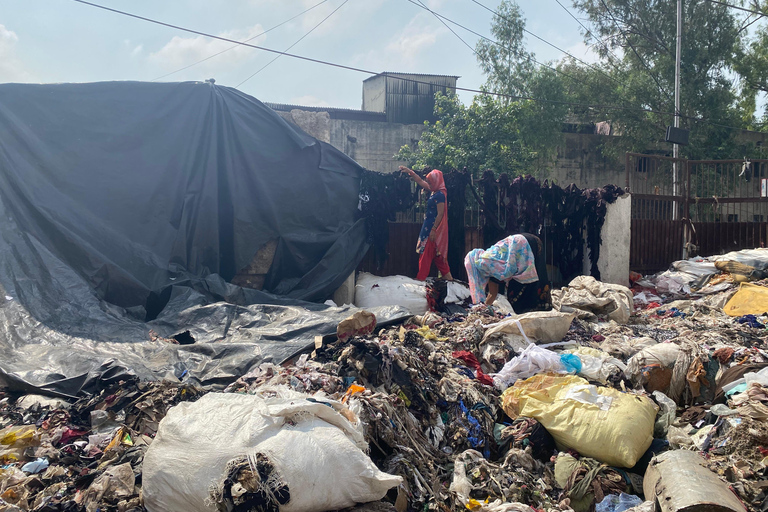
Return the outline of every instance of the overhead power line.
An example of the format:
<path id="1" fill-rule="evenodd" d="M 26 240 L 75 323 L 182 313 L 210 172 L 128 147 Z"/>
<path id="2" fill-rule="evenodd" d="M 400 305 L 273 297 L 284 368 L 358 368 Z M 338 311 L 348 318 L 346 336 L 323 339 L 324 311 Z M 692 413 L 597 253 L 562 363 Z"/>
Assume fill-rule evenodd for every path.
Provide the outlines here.
<path id="1" fill-rule="evenodd" d="M 387 76 L 393 79 L 414 83 L 428 85 L 434 85 L 429 82 L 400 76 L 386 75 L 373 71 L 285 52 L 261 46 L 235 40 L 145 17 L 108 7 L 84 0 L 70 0 L 75 2 L 136 19 L 186 32 L 224 41 L 301 60 L 366 74 L 373 76 Z M 612 105 L 588 104 L 531 97 L 527 96 L 498 93 L 456 86 L 450 88 L 455 90 L 517 100 L 522 100 L 571 106 L 589 109 L 616 110 L 630 111 L 650 113 L 658 115 L 674 116 L 674 113 L 639 107 L 629 107 Z M 683 115 L 681 117 L 694 121 L 730 129 L 743 130 L 743 128 L 715 123 L 702 118 Z"/>
<path id="2" fill-rule="evenodd" d="M 768 15 L 759 11 L 748 9 L 743 7 L 730 4 L 717 0 L 704 0 L 709 2 L 721 5 L 738 10 L 746 12 L 757 15 L 761 17 L 768 17 Z"/>
<path id="3" fill-rule="evenodd" d="M 607 44 L 601 39 L 594 34 L 559 0 L 555 0 L 562 8 L 570 16 L 585 30 L 586 34 L 591 36 L 604 47 L 608 54 L 612 56 L 615 60 L 620 60 L 609 48 Z"/>
<path id="4" fill-rule="evenodd" d="M 326 21 L 350 0 L 345 0 L 324 18 L 285 50 L 286 52 L 290 50 L 309 35 Z M 234 87 L 238 88 L 265 69 L 270 65 L 284 55 L 282 54 L 277 54 L 274 58 L 244 80 Z"/>
<path id="5" fill-rule="evenodd" d="M 320 2 L 308 8 L 289 19 L 261 33 L 239 42 L 248 42 L 258 38 L 296 19 L 306 13 L 325 3 L 330 0 L 321 0 Z M 154 79 L 151 81 L 157 81 L 197 65 L 240 46 L 238 43 L 223 50 L 213 54 L 196 62 L 183 67 Z"/>
<path id="6" fill-rule="evenodd" d="M 665 90 L 648 65 L 642 58 L 627 37 L 616 19 L 613 15 L 610 9 L 604 0 L 600 0 L 601 3 L 616 27 L 622 35 L 624 39 L 640 62 L 646 69 L 649 75 L 657 85 L 660 91 L 669 98 L 671 98 L 670 94 Z"/>
<path id="7" fill-rule="evenodd" d="M 602 74 L 613 81 L 620 84 L 617 80 L 606 73 L 602 70 L 576 57 L 567 51 L 550 42 L 525 28 L 521 29 L 528 34 L 561 52 L 588 67 Z M 471 0 L 476 4 L 494 14 L 500 18 L 512 22 L 508 17 L 504 16 L 497 11 L 483 4 L 477 0 Z"/>
<path id="8" fill-rule="evenodd" d="M 421 8 L 429 10 L 442 22 L 443 19 L 491 43 L 500 47 L 511 51 L 511 49 L 499 42 L 485 36 L 459 23 L 449 19 L 425 6 L 417 4 L 415 0 L 407 0 L 411 3 Z M 581 83 L 581 80 L 573 76 L 547 64 L 540 62 L 530 55 L 526 55 L 525 58 L 530 61 L 541 66 L 549 69 Z M 470 47 L 476 55 L 477 53 L 474 48 Z M 468 45 L 462 38 L 462 42 L 468 46 Z"/>
<path id="9" fill-rule="evenodd" d="M 477 55 L 477 50 L 469 44 L 457 33 L 442 19 L 443 17 L 425 5 L 422 0 L 418 0 L 418 4 L 412 0 L 408 0 L 413 4 L 425 9 L 431 13 L 452 33 L 466 46 L 474 53 Z"/>

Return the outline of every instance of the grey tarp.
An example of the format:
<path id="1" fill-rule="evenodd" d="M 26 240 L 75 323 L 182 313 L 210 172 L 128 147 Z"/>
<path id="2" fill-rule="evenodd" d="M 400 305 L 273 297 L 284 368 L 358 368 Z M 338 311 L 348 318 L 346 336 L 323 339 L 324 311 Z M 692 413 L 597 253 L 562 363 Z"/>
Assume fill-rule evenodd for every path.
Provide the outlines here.
<path id="1" fill-rule="evenodd" d="M 264 104 L 236 90 L 207 83 L 169 83 L 111 82 L 104 83 L 40 85 L 0 84 L 0 304 L 0 382 L 68 394 L 92 390 L 97 378 L 116 378 L 133 371 L 140 377 L 185 376 L 206 384 L 226 382 L 265 358 L 281 361 L 310 343 L 315 334 L 329 333 L 351 311 L 302 302 L 324 299 L 353 271 L 366 250 L 364 221 L 357 218 L 361 167 L 338 150 L 289 125 Z M 271 294 L 239 288 L 226 282 L 270 239 L 278 239 L 277 253 L 265 283 Z M 196 343 L 180 346 L 150 340 L 150 328 L 165 338 L 188 330 Z M 383 320 L 403 314 L 395 309 L 377 311 Z"/>

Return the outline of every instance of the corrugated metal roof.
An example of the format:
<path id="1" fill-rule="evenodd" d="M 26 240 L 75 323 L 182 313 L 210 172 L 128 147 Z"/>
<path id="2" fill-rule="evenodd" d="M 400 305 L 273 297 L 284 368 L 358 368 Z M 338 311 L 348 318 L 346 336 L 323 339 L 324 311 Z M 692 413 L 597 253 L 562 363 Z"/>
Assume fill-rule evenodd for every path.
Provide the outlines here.
<path id="1" fill-rule="evenodd" d="M 362 81 L 364 82 L 385 76 L 393 76 L 395 75 L 416 77 L 415 76 L 429 77 L 452 78 L 457 79 L 461 78 L 460 76 L 448 75 L 431 74 L 423 73 L 413 73 L 391 72 L 384 72 L 370 77 Z"/>

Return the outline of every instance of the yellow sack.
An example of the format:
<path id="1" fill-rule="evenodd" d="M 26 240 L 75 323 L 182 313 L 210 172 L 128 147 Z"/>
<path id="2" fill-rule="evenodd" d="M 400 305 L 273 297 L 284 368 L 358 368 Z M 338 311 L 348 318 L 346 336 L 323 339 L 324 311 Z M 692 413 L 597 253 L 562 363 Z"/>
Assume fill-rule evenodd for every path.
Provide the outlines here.
<path id="1" fill-rule="evenodd" d="M 547 374 L 542 374 L 517 382 L 502 394 L 502 408 L 513 419 L 519 416 L 535 418 L 549 431 L 561 449 L 573 449 L 583 455 L 616 467 L 633 467 L 646 451 L 652 442 L 654 425 L 658 407 L 650 398 L 623 393 L 615 389 L 591 385 L 584 379 L 571 375 L 566 376 Z"/>
<path id="2" fill-rule="evenodd" d="M 734 317 L 738 317 L 750 314 L 759 315 L 768 312 L 768 287 L 747 283 L 742 283 L 739 289 L 726 304 L 723 311 L 730 316 Z"/>

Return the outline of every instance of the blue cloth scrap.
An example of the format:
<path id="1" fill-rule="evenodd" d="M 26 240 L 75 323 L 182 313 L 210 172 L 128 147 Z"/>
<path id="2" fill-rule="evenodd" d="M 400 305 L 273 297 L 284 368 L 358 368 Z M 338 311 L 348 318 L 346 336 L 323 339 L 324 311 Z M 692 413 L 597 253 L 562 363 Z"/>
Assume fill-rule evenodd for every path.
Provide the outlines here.
<path id="1" fill-rule="evenodd" d="M 49 466 L 49 461 L 44 458 L 39 458 L 34 461 L 29 462 L 22 466 L 22 471 L 27 473 L 36 474 L 46 470 Z"/>
<path id="2" fill-rule="evenodd" d="M 479 422 L 471 413 L 462 400 L 460 400 L 459 403 L 462 413 L 466 416 L 470 426 L 467 439 L 472 447 L 478 449 L 476 448 L 484 447 L 483 454 L 486 458 L 490 456 L 489 450 L 485 444 L 482 428 Z"/>
<path id="3" fill-rule="evenodd" d="M 741 324 L 746 324 L 753 328 L 757 328 L 761 329 L 765 328 L 765 325 L 758 321 L 755 315 L 751 314 L 740 317 L 736 320 Z"/>

